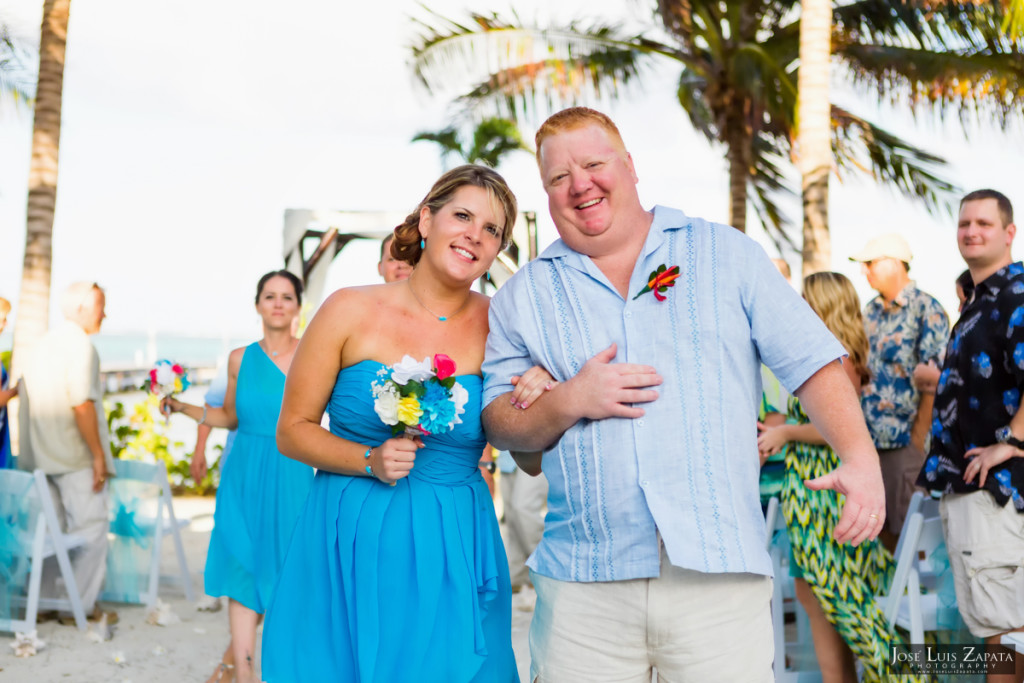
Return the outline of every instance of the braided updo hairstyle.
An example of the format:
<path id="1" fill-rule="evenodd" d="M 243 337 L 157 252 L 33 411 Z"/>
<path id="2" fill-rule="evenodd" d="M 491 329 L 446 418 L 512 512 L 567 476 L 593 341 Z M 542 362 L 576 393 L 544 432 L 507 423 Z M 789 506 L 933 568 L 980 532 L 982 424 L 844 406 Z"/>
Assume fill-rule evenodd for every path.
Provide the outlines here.
<path id="1" fill-rule="evenodd" d="M 463 165 L 444 173 L 435 183 L 424 199 L 419 204 L 394 231 L 394 237 L 390 246 L 392 256 L 415 266 L 423 253 L 420 246 L 421 236 L 418 227 L 422 207 L 427 207 L 433 215 L 453 199 L 454 195 L 459 188 L 469 185 L 485 189 L 493 200 L 499 204 L 504 214 L 504 223 L 501 236 L 501 249 L 506 248 L 510 241 L 517 214 L 517 200 L 504 179 L 492 169 L 477 165 Z"/>

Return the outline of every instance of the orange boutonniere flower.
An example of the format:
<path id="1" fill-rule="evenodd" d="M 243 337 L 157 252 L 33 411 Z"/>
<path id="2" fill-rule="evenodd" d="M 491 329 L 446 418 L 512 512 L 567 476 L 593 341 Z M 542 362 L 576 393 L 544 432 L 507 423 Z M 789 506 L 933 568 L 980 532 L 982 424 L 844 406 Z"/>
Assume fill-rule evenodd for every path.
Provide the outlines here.
<path id="1" fill-rule="evenodd" d="M 648 292 L 652 292 L 658 301 L 665 301 L 667 297 L 662 294 L 669 288 L 675 286 L 675 281 L 679 276 L 679 268 L 677 265 L 669 268 L 664 263 L 650 274 L 647 286 L 638 293 L 633 300 Z"/>

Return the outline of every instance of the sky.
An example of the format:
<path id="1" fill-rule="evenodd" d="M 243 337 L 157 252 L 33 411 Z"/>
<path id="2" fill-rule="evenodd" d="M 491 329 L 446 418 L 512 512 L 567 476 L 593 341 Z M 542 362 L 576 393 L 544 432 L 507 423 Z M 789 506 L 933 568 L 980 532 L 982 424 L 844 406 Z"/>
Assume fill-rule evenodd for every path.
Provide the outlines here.
<path id="1" fill-rule="evenodd" d="M 283 265 L 281 238 L 284 210 L 294 208 L 406 212 L 414 208 L 443 168 L 434 144 L 409 142 L 416 131 L 441 129 L 450 121 L 446 101 L 415 86 L 407 64 L 415 28 L 412 17 L 427 18 L 426 10 L 409 0 L 359 4 L 334 0 L 74 0 L 69 27 L 52 283 L 55 296 L 73 280 L 96 280 L 106 289 L 108 318 L 103 332 L 246 338 L 260 333 L 252 303 L 258 276 Z M 677 67 L 665 63 L 645 71 L 641 86 L 629 88 L 618 100 L 593 103 L 617 120 L 640 177 L 639 189 L 644 205 L 664 204 L 716 221 L 726 221 L 728 206 L 726 152 L 693 133 L 674 96 Z M 954 279 L 963 268 L 955 246 L 955 217 L 948 213 L 930 217 L 921 204 L 853 175 L 832 182 L 830 208 L 834 269 L 849 274 L 864 302 L 873 295 L 856 265 L 845 258 L 872 237 L 891 230 L 905 235 L 915 255 L 911 275 L 955 316 Z M 945 174 L 966 191 L 986 186 L 1002 190 L 1024 210 L 1018 178 L 1024 135 L 1019 127 L 1004 133 L 991 124 L 974 125 L 968 140 L 958 125 L 880 105 L 870 94 L 855 93 L 834 74 L 834 99 L 860 113 L 877 116 L 893 131 L 948 158 Z M 0 106 L 0 294 L 17 304 L 23 252 L 31 112 Z M 538 213 L 542 247 L 556 238 L 532 156 L 520 153 L 501 166 L 522 207 Z M 342 251 L 328 275 L 328 289 L 376 281 L 377 244 L 358 242 Z M 650 12 L 644 2 L 567 0 L 557 4 L 558 17 L 615 18 L 636 25 Z M 42 0 L 0 0 L 0 17 L 27 40 L 37 42 Z M 437 0 L 428 4 L 445 16 L 464 17 L 466 6 L 508 13 L 508 2 Z M 544 20 L 552 12 L 542 0 L 515 2 L 520 18 Z M 749 232 L 775 257 L 775 249 L 755 225 Z M 799 197 L 784 203 L 799 228 Z M 784 255 L 799 273 L 799 255 Z M 0 347 L 10 347 L 10 325 Z"/>

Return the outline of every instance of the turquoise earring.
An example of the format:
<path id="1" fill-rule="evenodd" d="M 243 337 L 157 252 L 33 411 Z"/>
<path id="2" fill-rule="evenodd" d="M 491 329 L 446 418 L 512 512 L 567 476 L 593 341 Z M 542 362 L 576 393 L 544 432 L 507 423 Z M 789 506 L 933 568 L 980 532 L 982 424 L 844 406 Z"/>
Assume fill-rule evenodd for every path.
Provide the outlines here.
<path id="1" fill-rule="evenodd" d="M 420 246 L 421 250 L 425 249 L 425 238 L 421 238 L 420 242 Z"/>

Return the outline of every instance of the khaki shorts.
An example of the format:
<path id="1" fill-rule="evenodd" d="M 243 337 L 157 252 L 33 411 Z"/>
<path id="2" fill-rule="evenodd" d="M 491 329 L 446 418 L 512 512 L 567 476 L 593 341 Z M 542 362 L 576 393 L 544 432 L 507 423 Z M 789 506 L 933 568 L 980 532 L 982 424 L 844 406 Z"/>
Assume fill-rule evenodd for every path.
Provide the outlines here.
<path id="1" fill-rule="evenodd" d="M 940 511 L 954 580 L 959 611 L 970 631 L 975 637 L 986 638 L 1024 627 L 1024 513 L 1018 513 L 1011 502 L 1000 508 L 988 491 L 978 491 L 966 494 L 944 494 L 941 500 Z"/>
<path id="2" fill-rule="evenodd" d="M 881 450 L 878 451 L 885 492 L 886 512 L 885 525 L 889 532 L 897 536 L 901 533 L 911 498 L 917 488 L 915 484 L 926 458 L 925 453 L 912 444 L 902 448 Z"/>
<path id="3" fill-rule="evenodd" d="M 538 597 L 530 631 L 531 681 L 538 683 L 650 683 L 654 666 L 662 683 L 698 681 L 702 683 L 768 683 L 774 680 L 772 667 L 774 647 L 770 608 L 772 578 L 751 574 L 711 574 L 679 568 L 669 564 L 663 547 L 660 578 L 595 583 L 563 582 L 530 571 Z"/>

